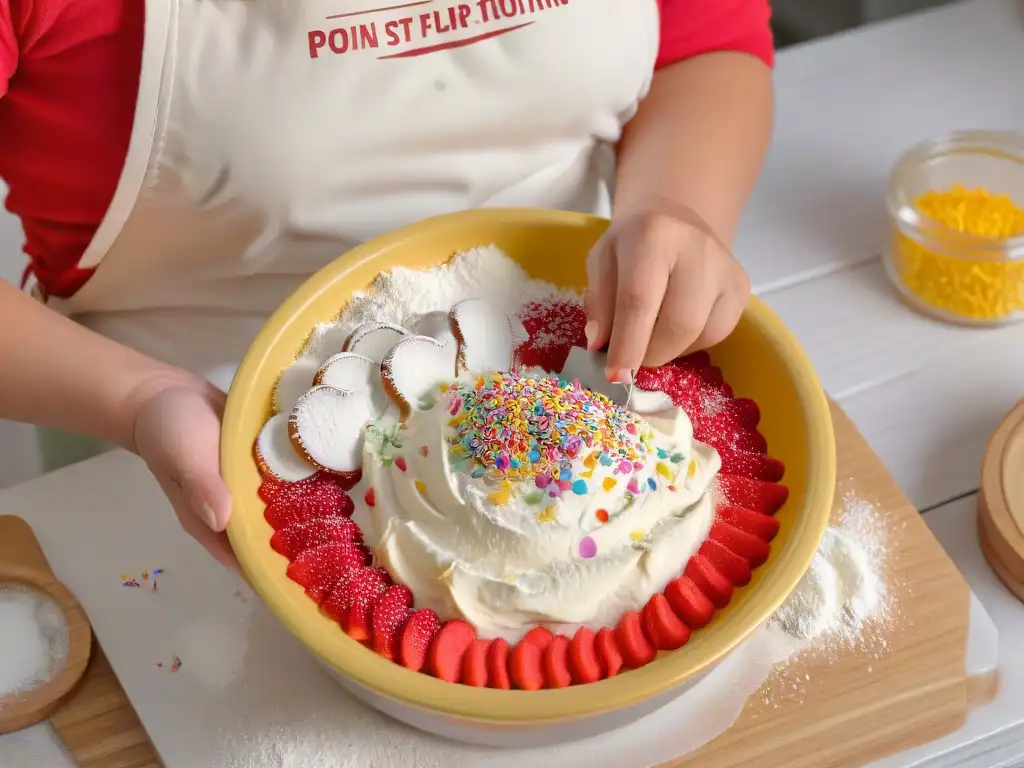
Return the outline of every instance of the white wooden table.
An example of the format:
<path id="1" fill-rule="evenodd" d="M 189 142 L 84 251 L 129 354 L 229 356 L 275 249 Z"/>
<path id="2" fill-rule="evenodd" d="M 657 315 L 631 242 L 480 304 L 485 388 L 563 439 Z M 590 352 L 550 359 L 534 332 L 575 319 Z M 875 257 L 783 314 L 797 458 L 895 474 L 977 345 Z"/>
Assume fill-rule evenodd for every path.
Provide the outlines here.
<path id="1" fill-rule="evenodd" d="M 757 292 L 777 310 L 804 344 L 830 394 L 842 405 L 926 518 L 1000 628 L 1003 684 L 996 701 L 972 714 L 963 729 L 938 743 L 906 754 L 906 765 L 995 766 L 1012 764 L 1011 756 L 1024 756 L 1024 657 L 1012 650 L 1024 633 L 1024 608 L 992 577 L 979 556 L 973 533 L 973 506 L 983 448 L 999 419 L 1024 392 L 1024 325 L 996 330 L 970 330 L 936 324 L 905 309 L 889 290 L 877 257 L 887 234 L 883 202 L 887 173 L 898 154 L 913 143 L 960 128 L 1024 129 L 1024 93 L 1018 73 L 1024 72 L 1024 24 L 1015 0 L 974 0 L 781 52 L 778 64 L 778 124 L 773 151 L 743 227 L 737 250 L 750 272 Z M 60 766 L 47 734 L 44 728 L 16 738 L 0 738 L 0 766 Z M 76 474 L 61 474 L 0 494 L 0 510 L 17 513 L 17 508 L 87 493 L 89 489 L 58 487 Z M 119 478 L 103 475 L 126 464 L 98 459 L 90 476 L 95 488 L 115 485 Z M 125 504 L 152 506 L 151 498 L 125 498 Z"/>

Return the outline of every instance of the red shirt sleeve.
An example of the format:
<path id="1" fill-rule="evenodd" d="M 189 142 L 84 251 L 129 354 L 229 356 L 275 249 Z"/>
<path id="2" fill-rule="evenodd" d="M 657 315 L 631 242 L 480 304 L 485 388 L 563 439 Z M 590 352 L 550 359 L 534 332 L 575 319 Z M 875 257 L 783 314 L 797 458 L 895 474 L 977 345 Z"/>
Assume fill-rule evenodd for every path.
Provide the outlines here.
<path id="1" fill-rule="evenodd" d="M 31 269 L 47 294 L 70 296 L 91 274 L 77 268 L 81 256 L 95 232 L 113 196 L 124 161 L 132 127 L 142 52 L 144 3 L 139 0 L 0 0 L 0 176 L 9 188 L 5 207 L 20 218 L 25 234 L 24 250 L 31 262 Z"/>
<path id="2" fill-rule="evenodd" d="M 771 67 L 774 63 L 774 42 L 770 25 L 771 11 L 769 0 L 659 0 L 661 13 L 659 50 L 656 62 L 658 68 L 705 53 L 720 51 L 731 51 L 747 53 L 760 59 Z"/>

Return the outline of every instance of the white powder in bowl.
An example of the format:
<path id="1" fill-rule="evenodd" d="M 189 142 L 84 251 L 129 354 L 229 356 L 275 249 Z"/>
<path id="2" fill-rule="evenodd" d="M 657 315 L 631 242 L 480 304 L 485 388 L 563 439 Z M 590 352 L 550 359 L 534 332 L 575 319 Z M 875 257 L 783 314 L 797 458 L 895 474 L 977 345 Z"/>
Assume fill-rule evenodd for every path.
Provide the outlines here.
<path id="1" fill-rule="evenodd" d="M 18 584 L 0 584 L 0 710 L 5 697 L 26 693 L 47 681 L 65 665 L 68 651 L 68 631 L 64 616 L 58 605 L 47 595 L 29 587 Z"/>

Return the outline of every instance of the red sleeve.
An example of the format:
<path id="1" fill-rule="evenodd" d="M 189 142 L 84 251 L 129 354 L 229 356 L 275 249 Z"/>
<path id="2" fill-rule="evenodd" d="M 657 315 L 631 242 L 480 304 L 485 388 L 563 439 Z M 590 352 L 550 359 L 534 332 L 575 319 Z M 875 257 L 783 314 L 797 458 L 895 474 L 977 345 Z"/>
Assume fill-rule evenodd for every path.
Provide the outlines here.
<path id="1" fill-rule="evenodd" d="M 751 54 L 770 66 L 774 65 L 774 43 L 770 25 L 771 11 L 769 0 L 659 0 L 661 13 L 659 50 L 656 63 L 656 69 L 704 53 L 720 51 L 733 51 Z"/>
<path id="2" fill-rule="evenodd" d="M 14 34 L 13 23 L 9 0 L 0 0 L 0 99 L 7 93 L 10 80 L 17 66 L 18 56 L 18 50 Z"/>
<path id="3" fill-rule="evenodd" d="M 88 279 L 88 271 L 76 269 L 81 256 L 95 232 L 113 196 L 124 161 L 131 132 L 141 59 L 145 4 L 140 0 L 0 0 L 0 176 L 9 188 L 5 207 L 20 218 L 25 234 L 24 252 L 29 256 L 32 271 L 48 294 L 69 296 Z"/>

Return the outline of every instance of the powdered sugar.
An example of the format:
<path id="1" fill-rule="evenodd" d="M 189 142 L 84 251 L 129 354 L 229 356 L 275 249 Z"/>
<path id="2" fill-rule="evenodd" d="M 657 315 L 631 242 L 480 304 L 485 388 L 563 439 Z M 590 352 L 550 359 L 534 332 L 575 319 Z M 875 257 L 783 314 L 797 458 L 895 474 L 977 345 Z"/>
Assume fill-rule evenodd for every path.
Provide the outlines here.
<path id="1" fill-rule="evenodd" d="M 401 324 L 411 316 L 449 309 L 461 300 L 483 297 L 514 317 L 524 305 L 534 302 L 549 304 L 560 300 L 579 301 L 579 294 L 530 277 L 520 265 L 494 245 L 478 248 L 459 254 L 441 266 L 427 270 L 397 268 L 378 276 L 368 291 L 354 295 L 336 322 L 318 326 L 311 337 L 309 350 L 311 354 L 328 356 L 338 351 L 351 331 L 363 323 L 371 322 Z"/>
<path id="2" fill-rule="evenodd" d="M 5 697 L 24 693 L 35 688 L 52 677 L 64 665 L 68 650 L 68 630 L 63 614 L 55 602 L 46 595 L 27 587 L 0 583 L 0 626 L 2 633 L 0 644 L 0 710 Z"/>
<path id="3" fill-rule="evenodd" d="M 809 569 L 797 587 L 769 622 L 768 631 L 777 668 L 776 673 L 789 693 L 798 692 L 807 675 L 800 671 L 805 664 L 817 661 L 830 662 L 853 650 L 875 659 L 886 651 L 886 636 L 898 616 L 898 606 L 886 582 L 889 556 L 887 545 L 890 534 L 882 514 L 871 502 L 846 492 L 839 521 L 828 528 Z M 769 703 L 771 686 L 765 686 L 765 703 Z"/>

